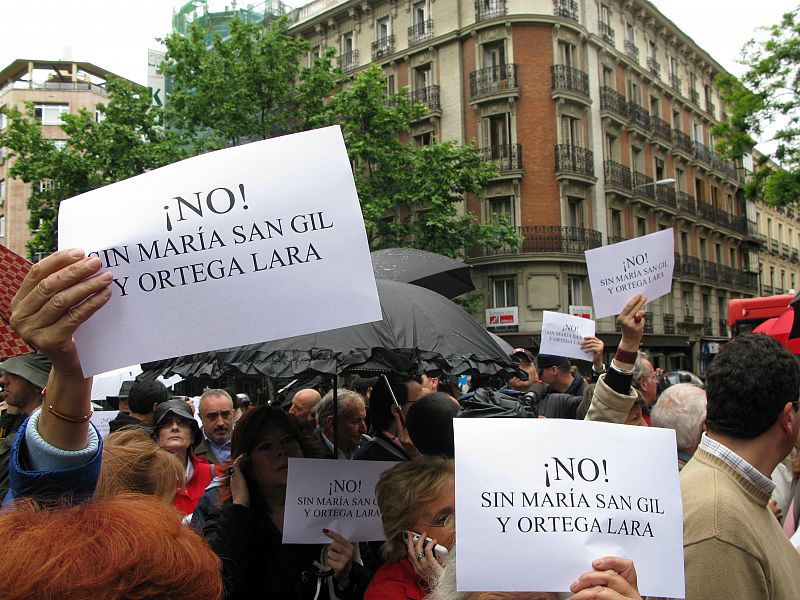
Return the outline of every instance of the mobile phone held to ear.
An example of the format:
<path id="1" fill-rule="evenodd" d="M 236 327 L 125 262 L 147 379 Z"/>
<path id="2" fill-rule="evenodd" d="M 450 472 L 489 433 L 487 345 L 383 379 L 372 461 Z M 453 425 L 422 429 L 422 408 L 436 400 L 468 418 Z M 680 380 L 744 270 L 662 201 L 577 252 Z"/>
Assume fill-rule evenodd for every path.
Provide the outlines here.
<path id="1" fill-rule="evenodd" d="M 433 549 L 434 556 L 441 565 L 449 554 L 448 550 L 443 546 L 439 544 L 436 544 Z M 423 543 L 423 549 L 427 548 L 429 543 L 432 543 L 433 539 L 426 537 Z M 419 533 L 413 532 L 412 540 L 415 544 L 421 536 Z M 406 535 L 404 531 L 404 539 L 406 539 Z"/>

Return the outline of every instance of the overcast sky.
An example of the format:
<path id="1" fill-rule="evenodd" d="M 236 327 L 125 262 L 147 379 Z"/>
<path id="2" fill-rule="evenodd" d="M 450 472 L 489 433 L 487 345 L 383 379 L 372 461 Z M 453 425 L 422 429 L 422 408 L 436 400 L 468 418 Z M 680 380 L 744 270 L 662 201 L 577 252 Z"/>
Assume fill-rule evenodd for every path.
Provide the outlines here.
<path id="1" fill-rule="evenodd" d="M 146 83 L 147 49 L 160 47 L 154 39 L 170 33 L 173 7 L 184 3 L 164 0 L 0 0 L 0 69 L 18 58 L 35 59 L 70 59 L 92 63 L 140 83 Z M 746 2 L 742 0 L 655 0 L 654 4 L 681 29 L 691 37 L 724 67 L 737 74 L 742 71 L 735 63 L 742 45 L 753 36 L 755 28 L 777 22 L 782 14 L 796 7 L 800 0 L 762 0 L 758 2 Z M 210 0 L 210 7 L 230 3 L 225 0 Z M 297 6 L 305 3 L 299 0 L 290 0 L 289 4 Z M 247 0 L 239 2 L 257 4 L 259 0 Z"/>

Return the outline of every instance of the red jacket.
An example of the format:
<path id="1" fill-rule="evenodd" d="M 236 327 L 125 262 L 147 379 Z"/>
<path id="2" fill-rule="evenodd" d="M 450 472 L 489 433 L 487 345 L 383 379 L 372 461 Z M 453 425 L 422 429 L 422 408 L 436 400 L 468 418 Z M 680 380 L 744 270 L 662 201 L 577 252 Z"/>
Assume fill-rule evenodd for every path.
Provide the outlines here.
<path id="1" fill-rule="evenodd" d="M 399 561 L 383 564 L 375 574 L 364 594 L 364 600 L 423 600 L 429 593 L 415 572 L 411 563 L 406 557 Z"/>
<path id="2" fill-rule="evenodd" d="M 185 489 L 178 489 L 173 502 L 174 507 L 185 515 L 193 512 L 197 503 L 203 495 L 205 490 L 211 482 L 213 478 L 213 465 L 210 465 L 205 458 L 191 455 L 190 459 L 193 465 L 193 474 L 190 480 L 188 481 Z"/>

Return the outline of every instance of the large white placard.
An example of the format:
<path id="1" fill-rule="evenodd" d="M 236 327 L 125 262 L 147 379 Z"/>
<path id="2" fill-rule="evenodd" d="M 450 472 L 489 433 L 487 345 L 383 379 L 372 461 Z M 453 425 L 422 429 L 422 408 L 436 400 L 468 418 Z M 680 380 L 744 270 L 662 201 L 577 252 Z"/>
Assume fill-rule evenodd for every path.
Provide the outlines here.
<path id="1" fill-rule="evenodd" d="M 580 344 L 585 337 L 595 336 L 595 322 L 589 319 L 551 311 L 543 311 L 543 316 L 540 347 L 540 353 L 589 361 L 593 361 L 593 353 L 582 350 Z"/>
<path id="2" fill-rule="evenodd" d="M 326 330 L 382 319 L 364 225 L 343 138 L 337 126 L 208 153 L 63 201 L 59 213 L 59 248 L 79 247 L 99 257 L 114 277 L 112 300 L 77 331 L 76 338 L 85 375 L 91 375 L 131 364 Z"/>
<path id="3" fill-rule="evenodd" d="M 371 461 L 304 459 L 290 458 L 286 496 L 283 536 L 283 543 L 329 543 L 331 539 L 322 533 L 323 527 L 337 532 L 352 542 L 381 540 L 385 539 L 381 518 L 374 492 L 376 484 L 382 472 L 396 464 L 390 461 Z"/>
<path id="4" fill-rule="evenodd" d="M 591 571 L 591 560 L 609 555 L 634 559 L 641 595 L 684 598 L 682 508 L 678 477 L 675 435 L 673 430 L 569 420 L 547 419 L 458 419 L 454 421 L 456 457 L 457 583 L 459 591 L 540 591 L 565 592 L 581 573 Z"/>
<path id="5" fill-rule="evenodd" d="M 619 314 L 627 302 L 636 294 L 644 294 L 649 302 L 671 292 L 674 263 L 674 236 L 672 228 L 622 242 L 586 251 L 585 256 L 591 286 L 596 318 Z"/>

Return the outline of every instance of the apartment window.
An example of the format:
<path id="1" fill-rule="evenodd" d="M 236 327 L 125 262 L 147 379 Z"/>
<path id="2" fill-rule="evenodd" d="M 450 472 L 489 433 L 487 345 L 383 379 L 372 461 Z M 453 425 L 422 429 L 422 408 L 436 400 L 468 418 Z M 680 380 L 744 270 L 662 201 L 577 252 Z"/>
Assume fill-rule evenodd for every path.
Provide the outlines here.
<path id="1" fill-rule="evenodd" d="M 648 40 L 648 58 L 655 59 L 657 50 L 657 45 L 655 41 L 651 39 L 652 40 Z"/>
<path id="2" fill-rule="evenodd" d="M 616 81 L 615 74 L 613 69 L 604 65 L 603 68 L 603 85 L 612 89 L 616 89 Z"/>
<path id="3" fill-rule="evenodd" d="M 711 204 L 715 209 L 719 209 L 719 189 L 715 186 L 711 186 Z"/>
<path id="4" fill-rule="evenodd" d="M 677 58 L 673 56 L 669 56 L 669 69 L 670 75 L 674 78 L 678 77 L 678 62 Z"/>
<path id="5" fill-rule="evenodd" d="M 418 26 L 424 27 L 425 22 L 428 20 L 428 9 L 427 2 L 418 2 L 413 4 L 412 15 L 413 25 Z"/>
<path id="6" fill-rule="evenodd" d="M 5 215 L 0 215 L 0 237 L 5 237 L 6 233 L 6 219 Z"/>
<path id="7" fill-rule="evenodd" d="M 730 248 L 729 251 L 729 266 L 733 268 L 736 268 L 736 252 L 735 248 Z"/>
<path id="8" fill-rule="evenodd" d="M 514 224 L 514 213 L 513 200 L 512 196 L 502 196 L 498 197 L 493 197 L 488 199 L 490 217 L 493 223 L 496 224 L 500 221 L 499 217 L 504 217 L 505 223 Z"/>
<path id="9" fill-rule="evenodd" d="M 354 48 L 354 35 L 352 31 L 347 33 L 343 34 L 341 42 L 341 55 L 347 55 L 353 52 Z"/>
<path id="10" fill-rule="evenodd" d="M 717 243 L 715 243 L 715 254 L 716 262 L 718 265 L 722 265 L 722 248 L 721 244 Z"/>
<path id="11" fill-rule="evenodd" d="M 728 193 L 726 197 L 726 209 L 729 214 L 734 214 L 734 209 L 733 198 L 732 194 Z M 791 234 L 790 237 L 791 239 Z"/>
<path id="12" fill-rule="evenodd" d="M 637 236 L 640 237 L 647 235 L 647 223 L 646 219 L 641 217 L 637 217 L 636 221 L 637 231 Z"/>
<path id="13" fill-rule="evenodd" d="M 631 146 L 631 161 L 632 169 L 640 173 L 644 171 L 643 164 L 643 152 L 641 148 L 635 146 Z"/>
<path id="14" fill-rule="evenodd" d="M 605 4 L 600 4 L 600 21 L 606 25 L 610 26 L 611 22 L 611 12 L 609 7 Z"/>
<path id="15" fill-rule="evenodd" d="M 618 138 L 616 136 L 607 133 L 605 137 L 605 159 L 619 162 L 620 158 L 620 152 L 619 148 L 620 146 Z"/>
<path id="16" fill-rule="evenodd" d="M 395 75 L 391 74 L 385 77 L 386 89 L 387 94 L 395 94 Z"/>
<path id="17" fill-rule="evenodd" d="M 501 114 L 492 115 L 484 119 L 484 147 L 497 147 L 510 145 L 510 133 L 511 129 L 510 124 L 511 113 L 499 113 Z"/>
<path id="18" fill-rule="evenodd" d="M 628 100 L 636 103 L 641 105 L 641 89 L 637 81 L 632 80 L 628 80 Z"/>
<path id="19" fill-rule="evenodd" d="M 583 198 L 570 197 L 568 200 L 568 226 L 573 228 L 582 229 L 584 225 L 583 204 Z"/>
<path id="20" fill-rule="evenodd" d="M 610 222 L 611 226 L 611 236 L 618 240 L 623 237 L 622 215 L 622 211 L 614 209 L 612 209 Z"/>
<path id="21" fill-rule="evenodd" d="M 563 41 L 558 41 L 558 52 L 559 64 L 565 65 L 571 67 L 577 67 L 578 65 L 575 46 L 573 44 Z"/>
<path id="22" fill-rule="evenodd" d="M 61 116 L 69 112 L 69 104 L 37 104 L 35 107 L 35 116 L 41 125 L 62 125 Z"/>
<path id="23" fill-rule="evenodd" d="M 692 125 L 692 140 L 702 143 L 704 138 L 703 133 L 703 128 L 701 124 L 694 122 Z"/>
<path id="24" fill-rule="evenodd" d="M 770 266 L 769 283 L 770 287 L 773 288 L 775 287 L 775 268 L 774 266 Z"/>
<path id="25" fill-rule="evenodd" d="M 780 274 L 780 287 L 781 293 L 785 293 L 786 292 L 785 279 L 785 270 L 781 269 Z"/>
<path id="26" fill-rule="evenodd" d="M 681 231 L 681 253 L 683 256 L 687 256 L 690 254 L 689 249 L 689 242 L 688 233 Z"/>
<path id="27" fill-rule="evenodd" d="M 568 278 L 568 305 L 583 305 L 583 278 L 570 276 Z"/>
<path id="28" fill-rule="evenodd" d="M 424 146 L 428 146 L 432 144 L 434 139 L 433 131 L 427 131 L 413 136 L 414 141 L 414 145 L 419 147 Z"/>
<path id="29" fill-rule="evenodd" d="M 506 64 L 505 49 L 505 44 L 503 41 L 499 41 L 482 45 L 483 59 L 483 67 L 499 67 Z"/>
<path id="30" fill-rule="evenodd" d="M 669 293 L 662 297 L 661 305 L 662 303 L 662 312 L 665 314 L 673 314 L 673 300 L 672 293 Z"/>
<path id="31" fill-rule="evenodd" d="M 625 26 L 626 38 L 624 39 L 634 45 L 636 40 L 635 37 L 635 28 L 633 23 L 626 21 Z"/>
<path id="32" fill-rule="evenodd" d="M 33 186 L 35 192 L 40 193 L 53 189 L 54 185 L 53 180 L 41 180 L 36 183 Z"/>
<path id="33" fill-rule="evenodd" d="M 687 288 L 683 290 L 684 312 L 686 316 L 692 316 L 693 312 L 693 291 Z"/>
<path id="34" fill-rule="evenodd" d="M 661 113 L 660 106 L 660 98 L 656 96 L 650 96 L 650 114 L 660 118 Z"/>
<path id="35" fill-rule="evenodd" d="M 677 130 L 682 130 L 682 125 L 681 112 L 678 110 L 672 110 L 672 127 Z"/>
<path id="36" fill-rule="evenodd" d="M 391 34 L 391 28 L 390 19 L 388 16 L 378 20 L 376 23 L 376 40 L 380 42 L 381 41 L 386 41 Z"/>
<path id="37" fill-rule="evenodd" d="M 321 50 L 319 44 L 311 48 L 308 54 L 308 66 L 312 68 L 317 58 L 319 58 L 321 54 Z"/>
<path id="38" fill-rule="evenodd" d="M 702 178 L 695 178 L 695 196 L 698 203 L 705 201 L 705 197 L 703 191 L 703 182 Z"/>
<path id="39" fill-rule="evenodd" d="M 514 277 L 505 277 L 501 278 L 495 278 L 492 285 L 493 295 L 493 307 L 497 308 L 517 306 L 516 295 L 516 285 Z"/>
<path id="40" fill-rule="evenodd" d="M 772 224 L 772 218 L 768 218 L 767 221 L 767 235 L 769 239 L 772 239 L 772 233 L 773 229 Z"/>
<path id="41" fill-rule="evenodd" d="M 427 64 L 414 68 L 413 75 L 414 90 L 422 90 L 432 86 L 432 67 L 430 63 Z"/>
<path id="42" fill-rule="evenodd" d="M 778 241 L 782 244 L 784 240 L 783 231 L 783 224 L 779 223 L 778 226 Z"/>
<path id="43" fill-rule="evenodd" d="M 654 161 L 655 167 L 655 180 L 659 181 L 665 178 L 665 163 L 663 159 L 655 157 Z"/>
<path id="44" fill-rule="evenodd" d="M 561 116 L 561 143 L 573 146 L 582 146 L 582 125 L 580 119 L 570 116 Z"/>
<path id="45" fill-rule="evenodd" d="M 695 93 L 696 95 L 697 91 L 697 78 L 695 73 L 690 73 L 689 78 L 690 86 L 690 91 Z"/>
<path id="46" fill-rule="evenodd" d="M 678 191 L 685 192 L 686 189 L 685 184 L 686 183 L 685 178 L 685 170 L 675 167 L 675 172 L 676 186 Z"/>
<path id="47" fill-rule="evenodd" d="M 4 179 L 0 179 L 0 199 L 4 199 L 6 194 L 6 180 Z"/>

